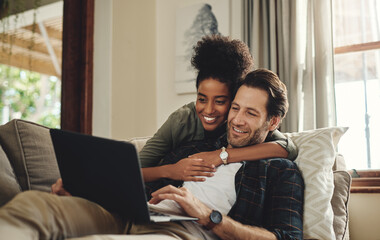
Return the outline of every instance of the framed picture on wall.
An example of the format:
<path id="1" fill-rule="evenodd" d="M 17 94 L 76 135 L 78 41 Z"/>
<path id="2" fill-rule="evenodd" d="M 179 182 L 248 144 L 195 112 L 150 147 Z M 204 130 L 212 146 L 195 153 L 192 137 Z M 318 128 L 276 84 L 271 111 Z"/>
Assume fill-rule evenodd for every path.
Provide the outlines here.
<path id="1" fill-rule="evenodd" d="M 210 0 L 203 3 L 194 4 L 184 7 L 182 7 L 177 10 L 176 23 L 176 55 L 175 78 L 175 88 L 177 94 L 195 93 L 196 91 L 195 83 L 196 77 L 196 72 L 191 65 L 191 59 L 193 51 L 193 46 L 204 36 L 218 33 L 228 37 L 229 33 L 229 25 L 230 21 L 229 8 L 229 0 Z"/>

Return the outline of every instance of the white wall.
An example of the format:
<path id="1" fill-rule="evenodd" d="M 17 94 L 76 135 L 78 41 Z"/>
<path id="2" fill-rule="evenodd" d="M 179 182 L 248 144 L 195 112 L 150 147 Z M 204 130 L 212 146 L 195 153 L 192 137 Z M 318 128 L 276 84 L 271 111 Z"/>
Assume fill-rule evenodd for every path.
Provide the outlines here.
<path id="1" fill-rule="evenodd" d="M 121 138 L 151 135 L 156 129 L 154 122 L 156 118 L 157 110 L 155 105 L 156 101 L 156 86 L 157 82 L 156 71 L 156 29 L 155 25 L 156 17 L 156 0 L 146 0 L 142 1 L 134 0 L 113 0 L 113 7 L 112 72 L 112 137 L 117 138 Z"/>
<path id="2" fill-rule="evenodd" d="M 157 110 L 156 127 L 158 128 L 167 118 L 170 114 L 172 112 L 181 106 L 195 100 L 195 94 L 178 95 L 175 91 L 174 81 L 175 77 L 175 49 L 176 9 L 181 6 L 188 4 L 191 0 L 159 0 L 157 6 L 157 19 L 156 23 L 157 33 L 157 41 L 156 45 L 157 53 L 157 97 L 156 106 Z M 192 1 L 196 3 L 200 1 Z"/>
<path id="3" fill-rule="evenodd" d="M 136 136 L 143 136 L 152 135 L 156 129 L 156 82 L 156 0 L 95 0 L 94 74 L 94 96 L 93 129 L 94 135 L 109 137 L 117 139 L 124 139 Z"/>
<path id="4" fill-rule="evenodd" d="M 107 137 L 111 137 L 111 129 L 112 103 L 111 101 L 112 73 L 112 12 L 113 0 L 106 1 L 102 0 L 95 0 L 94 36 L 94 64 L 93 87 L 93 95 L 94 93 L 93 102 L 93 135 Z"/>
<path id="5" fill-rule="evenodd" d="M 350 240 L 380 240 L 380 194 L 364 194 L 354 193 L 356 194 L 351 194 L 349 202 L 349 222 L 350 236 Z"/>

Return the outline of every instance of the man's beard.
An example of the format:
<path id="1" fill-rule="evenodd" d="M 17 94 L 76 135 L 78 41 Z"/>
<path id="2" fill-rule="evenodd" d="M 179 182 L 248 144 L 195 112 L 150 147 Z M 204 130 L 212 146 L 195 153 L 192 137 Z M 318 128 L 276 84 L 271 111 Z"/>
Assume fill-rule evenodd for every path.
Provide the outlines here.
<path id="1" fill-rule="evenodd" d="M 230 131 L 232 127 L 228 123 L 228 127 L 227 136 L 228 144 L 232 146 L 234 148 L 239 148 L 257 144 L 263 143 L 268 133 L 268 128 L 269 122 L 265 122 L 261 127 L 255 130 L 252 136 L 253 137 L 249 136 L 247 138 L 231 139 L 229 135 Z"/>

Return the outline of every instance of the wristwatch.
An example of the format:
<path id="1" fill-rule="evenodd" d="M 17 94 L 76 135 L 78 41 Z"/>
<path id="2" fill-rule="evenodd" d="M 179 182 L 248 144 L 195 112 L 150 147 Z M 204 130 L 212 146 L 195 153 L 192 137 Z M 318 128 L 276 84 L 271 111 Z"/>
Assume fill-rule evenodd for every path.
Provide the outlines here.
<path id="1" fill-rule="evenodd" d="M 222 147 L 221 150 L 222 150 L 220 154 L 220 157 L 224 165 L 227 165 L 228 161 L 227 163 L 228 153 L 229 152 L 227 152 L 225 147 Z"/>
<path id="2" fill-rule="evenodd" d="M 212 210 L 212 211 L 209 217 L 210 220 L 206 226 L 207 229 L 210 230 L 216 226 L 217 224 L 221 223 L 223 218 L 222 214 L 218 211 L 216 210 Z"/>

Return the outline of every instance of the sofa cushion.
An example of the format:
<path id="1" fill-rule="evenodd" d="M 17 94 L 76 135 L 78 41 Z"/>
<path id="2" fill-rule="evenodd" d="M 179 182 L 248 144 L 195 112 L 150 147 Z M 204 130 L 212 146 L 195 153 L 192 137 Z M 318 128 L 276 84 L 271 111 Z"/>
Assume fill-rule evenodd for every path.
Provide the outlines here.
<path id="1" fill-rule="evenodd" d="M 351 176 L 348 172 L 344 171 L 334 171 L 334 193 L 331 202 L 334 214 L 334 219 L 333 223 L 334 229 L 336 235 L 336 239 L 342 240 L 347 238 L 348 232 L 348 203 L 350 191 L 351 181 Z"/>
<path id="2" fill-rule="evenodd" d="M 333 167 L 333 171 L 346 171 L 347 169 L 346 164 L 344 158 L 342 154 L 338 153 L 336 157 L 335 163 L 334 163 Z"/>
<path id="3" fill-rule="evenodd" d="M 304 239 L 335 239 L 335 232 L 333 226 L 334 214 L 331 204 L 334 188 L 334 178 L 332 168 L 337 154 L 336 147 L 342 135 L 346 132 L 347 128 L 333 127 L 329 128 L 323 128 L 301 132 L 287 133 L 283 134 L 291 138 L 298 148 L 298 155 L 295 161 L 303 175 L 305 186 L 304 220 L 303 225 L 304 229 Z"/>
<path id="4" fill-rule="evenodd" d="M 49 128 L 30 122 L 16 119 L 11 121 L 4 125 L 0 126 L 0 143 L 13 167 L 15 172 L 16 177 L 23 191 L 32 189 L 33 190 L 50 191 L 50 187 L 60 176 L 51 139 L 50 137 Z"/>
<path id="5" fill-rule="evenodd" d="M 151 137 L 149 136 L 147 137 L 137 137 L 128 139 L 127 141 L 132 143 L 136 148 L 137 152 L 140 152 L 146 143 Z"/>
<path id="6" fill-rule="evenodd" d="M 13 198 L 17 193 L 21 192 L 21 188 L 17 182 L 13 169 L 6 155 L 1 146 L 0 147 L 0 190 L 1 188 L 0 195 L 0 207 Z"/>

